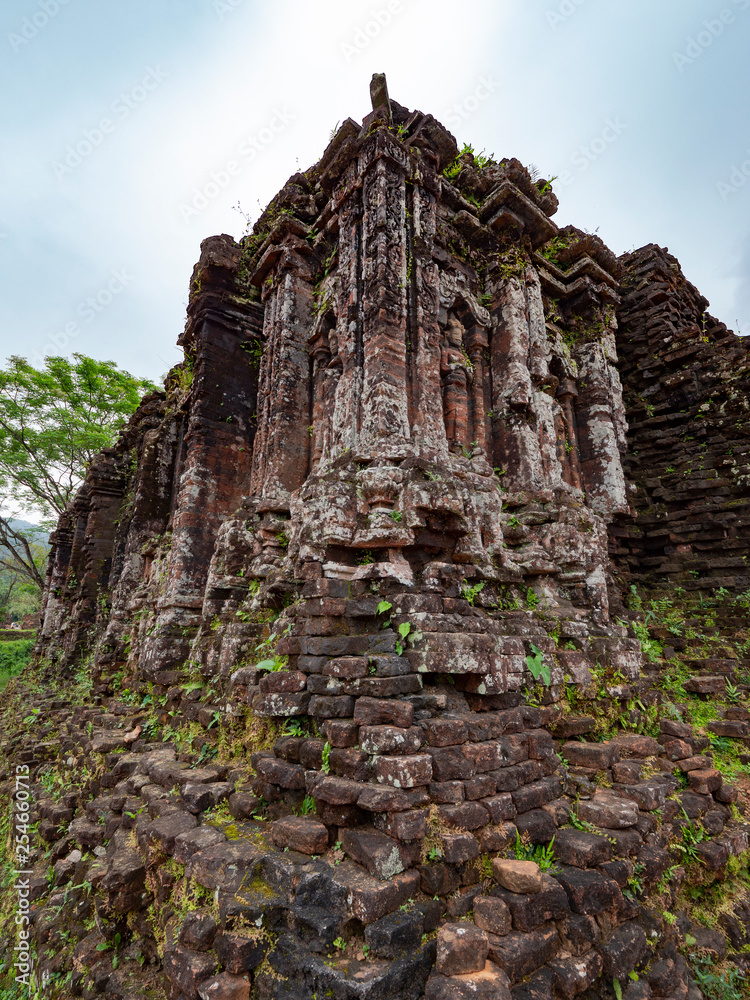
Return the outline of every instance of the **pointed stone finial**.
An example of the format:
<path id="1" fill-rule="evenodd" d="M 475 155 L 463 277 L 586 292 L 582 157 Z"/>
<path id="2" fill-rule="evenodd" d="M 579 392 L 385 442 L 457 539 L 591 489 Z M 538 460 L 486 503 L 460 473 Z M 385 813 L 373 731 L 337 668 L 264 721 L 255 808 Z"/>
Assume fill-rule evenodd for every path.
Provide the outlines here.
<path id="1" fill-rule="evenodd" d="M 370 93 L 373 112 L 384 109 L 389 120 L 391 116 L 391 111 L 387 85 L 385 73 L 375 73 L 372 77 L 370 85 Z"/>

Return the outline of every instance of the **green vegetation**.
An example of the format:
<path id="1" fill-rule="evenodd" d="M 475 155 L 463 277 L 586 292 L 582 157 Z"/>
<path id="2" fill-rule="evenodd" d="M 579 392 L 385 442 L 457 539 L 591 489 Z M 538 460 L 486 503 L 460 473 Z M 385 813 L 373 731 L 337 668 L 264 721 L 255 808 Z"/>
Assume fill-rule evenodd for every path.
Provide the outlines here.
<path id="1" fill-rule="evenodd" d="M 304 816 L 313 814 L 316 810 L 316 806 L 314 798 L 307 794 L 300 805 L 293 810 L 296 816 Z"/>
<path id="2" fill-rule="evenodd" d="M 473 607 L 477 595 L 482 591 L 485 586 L 485 581 L 482 581 L 470 587 L 466 582 L 461 591 L 461 596 Z"/>
<path id="3" fill-rule="evenodd" d="M 454 181 L 466 164 L 470 156 L 472 165 L 478 169 L 482 169 L 487 166 L 494 163 L 493 154 L 486 155 L 485 151 L 480 152 L 476 152 L 470 144 L 464 144 L 457 156 L 443 171 L 443 175 L 450 181 Z"/>
<path id="4" fill-rule="evenodd" d="M 537 252 L 548 261 L 558 267 L 564 269 L 564 265 L 560 262 L 559 257 L 562 251 L 568 248 L 576 239 L 571 236 L 555 236 L 542 247 Z"/>
<path id="5" fill-rule="evenodd" d="M 748 979 L 737 966 L 727 966 L 724 970 L 719 970 L 710 956 L 704 954 L 691 956 L 693 975 L 699 988 L 707 1000 L 740 1000 L 748 994 Z"/>
<path id="6" fill-rule="evenodd" d="M 115 443 L 118 433 L 138 405 L 143 393 L 157 389 L 150 381 L 136 378 L 109 361 L 98 361 L 77 353 L 70 358 L 46 357 L 43 368 L 35 369 L 26 359 L 13 355 L 0 373 L 0 501 L 6 510 L 20 510 L 40 516 L 42 527 L 50 527 L 74 497 L 95 454 Z M 43 583 L 47 548 L 44 533 L 9 517 L 0 517 L 0 614 L 15 617 L 38 610 Z"/>
<path id="7" fill-rule="evenodd" d="M 18 675 L 28 663 L 34 643 L 34 639 L 20 639 L 22 640 L 0 642 L 0 689 L 4 688 L 10 679 Z"/>
<path id="8" fill-rule="evenodd" d="M 532 675 L 537 682 L 541 681 L 545 686 L 549 686 L 551 682 L 551 675 L 550 666 L 544 662 L 542 651 L 533 643 L 529 643 L 533 655 L 526 656 L 526 663 Z"/>
<path id="9" fill-rule="evenodd" d="M 517 830 L 516 835 L 516 841 L 513 850 L 514 857 L 518 860 L 531 861 L 535 862 L 542 872 L 559 870 L 554 858 L 554 837 L 546 847 L 542 845 L 533 845 L 523 842 Z"/>
<path id="10" fill-rule="evenodd" d="M 255 664 L 257 670 L 275 672 L 282 670 L 286 665 L 289 657 L 285 656 L 274 655 L 273 657 L 264 659 Z"/>
<path id="11" fill-rule="evenodd" d="M 34 369 L 23 357 L 11 357 L 6 369 L 0 372 L 0 496 L 12 495 L 15 503 L 27 510 L 36 510 L 45 518 L 56 517 L 70 502 L 95 455 L 115 442 L 120 429 L 137 407 L 143 394 L 158 388 L 148 380 L 136 378 L 109 361 L 98 361 L 80 354 L 73 354 L 73 360 L 61 357 L 47 357 L 43 369 Z"/>

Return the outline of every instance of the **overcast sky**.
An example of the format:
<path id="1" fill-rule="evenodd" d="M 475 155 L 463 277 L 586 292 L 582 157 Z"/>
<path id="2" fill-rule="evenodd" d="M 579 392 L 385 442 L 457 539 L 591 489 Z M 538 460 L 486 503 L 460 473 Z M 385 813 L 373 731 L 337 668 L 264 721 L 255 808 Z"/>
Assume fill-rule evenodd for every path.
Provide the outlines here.
<path id="1" fill-rule="evenodd" d="M 711 311 L 733 328 L 750 334 L 750 0 L 272 0 L 4 0 L 0 13 L 2 155 L 0 159 L 0 356 L 82 353 L 114 361 L 136 374 L 157 379 L 182 356 L 174 344 L 183 326 L 189 278 L 203 238 L 223 231 L 239 238 L 245 227 L 235 203 L 254 219 L 291 173 L 318 160 L 337 122 L 369 111 L 369 80 L 373 71 L 386 71 L 391 96 L 402 104 L 434 114 L 462 141 L 500 157 L 513 156 L 551 176 L 561 204 L 555 221 L 597 231 L 617 254 L 653 240 L 678 256 L 687 275 L 711 301 Z"/>

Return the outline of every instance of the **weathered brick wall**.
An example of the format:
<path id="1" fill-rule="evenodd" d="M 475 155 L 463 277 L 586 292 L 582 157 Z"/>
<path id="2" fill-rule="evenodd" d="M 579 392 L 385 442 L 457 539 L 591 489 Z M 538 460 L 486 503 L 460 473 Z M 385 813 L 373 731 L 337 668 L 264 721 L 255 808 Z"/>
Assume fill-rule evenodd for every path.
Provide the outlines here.
<path id="1" fill-rule="evenodd" d="M 615 529 L 616 557 L 625 579 L 662 586 L 679 585 L 689 590 L 724 587 L 738 592 L 750 588 L 750 353 L 747 343 L 707 313 L 708 302 L 683 275 L 677 260 L 664 249 L 652 244 L 620 258 L 625 270 L 619 312 L 618 349 L 629 427 L 626 472 L 638 488 L 631 498 L 638 521 Z"/>

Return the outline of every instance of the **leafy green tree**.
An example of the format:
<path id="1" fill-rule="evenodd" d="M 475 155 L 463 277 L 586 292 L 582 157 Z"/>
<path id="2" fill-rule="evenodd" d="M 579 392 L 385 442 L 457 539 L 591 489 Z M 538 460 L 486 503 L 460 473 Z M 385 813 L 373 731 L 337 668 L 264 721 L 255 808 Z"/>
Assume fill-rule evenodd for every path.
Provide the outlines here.
<path id="1" fill-rule="evenodd" d="M 136 378 L 110 361 L 100 361 L 75 353 L 72 358 L 46 357 L 43 369 L 36 369 L 23 357 L 11 356 L 5 369 L 0 371 L 0 508 L 7 513 L 0 520 L 0 567 L 21 573 L 39 587 L 43 580 L 34 553 L 34 538 L 14 525 L 10 511 L 37 516 L 44 527 L 50 527 L 69 504 L 84 478 L 91 460 L 101 449 L 114 443 L 121 428 L 137 407 L 143 394 L 158 388 L 148 380 Z"/>
<path id="2" fill-rule="evenodd" d="M 14 620 L 26 614 L 33 613 L 39 609 L 47 556 L 46 532 L 27 533 L 14 527 L 14 543 L 24 554 L 23 563 L 6 544 L 0 544 L 0 621 L 10 617 Z M 0 543 L 8 536 L 8 522 L 0 517 Z M 9 522 L 12 526 L 18 522 Z"/>

